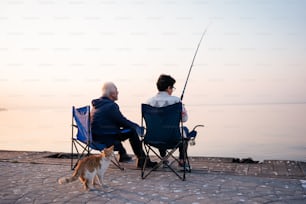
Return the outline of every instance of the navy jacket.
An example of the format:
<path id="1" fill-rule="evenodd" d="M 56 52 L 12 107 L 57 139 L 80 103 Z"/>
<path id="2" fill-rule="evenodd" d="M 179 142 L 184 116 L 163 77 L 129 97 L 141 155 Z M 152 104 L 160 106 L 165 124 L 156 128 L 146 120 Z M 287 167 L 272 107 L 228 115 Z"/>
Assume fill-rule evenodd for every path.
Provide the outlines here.
<path id="1" fill-rule="evenodd" d="M 100 98 L 92 100 L 92 104 L 93 108 L 91 117 L 91 126 L 92 134 L 97 136 L 118 133 L 120 132 L 120 130 L 129 128 L 134 130 L 140 127 L 135 123 L 131 121 L 124 117 L 120 111 L 118 104 L 106 97 L 100 97 Z"/>

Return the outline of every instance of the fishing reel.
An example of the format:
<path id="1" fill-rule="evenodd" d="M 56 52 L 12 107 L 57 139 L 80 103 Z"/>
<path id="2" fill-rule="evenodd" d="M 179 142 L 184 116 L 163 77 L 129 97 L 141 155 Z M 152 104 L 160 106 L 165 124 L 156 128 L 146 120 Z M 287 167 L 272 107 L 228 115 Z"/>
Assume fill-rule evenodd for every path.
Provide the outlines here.
<path id="1" fill-rule="evenodd" d="M 193 130 L 189 132 L 187 136 L 188 140 L 189 139 L 188 141 L 190 146 L 194 146 L 196 143 L 195 144 L 195 139 L 197 135 L 197 133 L 196 128 L 199 127 L 204 127 L 204 125 L 197 125 L 192 129 Z"/>

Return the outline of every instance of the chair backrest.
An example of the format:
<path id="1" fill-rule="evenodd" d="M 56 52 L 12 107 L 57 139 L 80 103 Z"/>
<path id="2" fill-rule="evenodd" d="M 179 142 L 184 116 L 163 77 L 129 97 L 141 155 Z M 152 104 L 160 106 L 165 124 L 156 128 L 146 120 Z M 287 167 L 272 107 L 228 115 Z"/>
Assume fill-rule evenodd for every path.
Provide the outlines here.
<path id="1" fill-rule="evenodd" d="M 92 138 L 90 124 L 90 106 L 86 106 L 78 108 L 75 108 L 73 105 L 72 109 L 72 113 L 74 121 L 75 120 L 77 128 L 78 128 L 77 137 L 76 135 L 77 139 L 78 140 L 84 143 L 89 144 L 92 142 Z"/>
<path id="2" fill-rule="evenodd" d="M 181 127 L 182 103 L 178 103 L 164 107 L 153 107 L 146 104 L 142 104 L 141 109 L 142 107 L 142 117 L 145 122 L 146 130 L 144 138 L 144 142 L 151 145 L 159 148 L 163 148 L 170 149 L 174 147 L 182 140 L 181 131 Z"/>
<path id="3" fill-rule="evenodd" d="M 92 136 L 91 128 L 90 113 L 90 106 L 88 105 L 83 107 L 78 108 L 72 107 L 72 111 L 73 119 L 75 122 L 78 129 L 77 136 L 76 134 L 76 139 L 87 145 L 89 147 L 93 149 L 101 151 L 102 150 L 107 146 L 104 144 L 98 143 L 93 141 Z M 74 125 L 73 121 L 72 122 Z M 73 138 L 73 133 L 72 136 Z"/>
<path id="4" fill-rule="evenodd" d="M 101 151 L 106 148 L 106 144 L 99 143 L 92 140 L 91 123 L 90 118 L 91 120 L 90 113 L 90 107 L 89 105 L 78 108 L 72 107 L 72 141 L 71 162 L 71 169 L 75 168 L 79 161 L 85 154 L 85 152 L 88 156 L 90 154 L 92 150 L 96 150 Z M 115 157 L 115 161 L 111 160 L 114 165 L 116 165 L 119 169 L 124 170 L 120 165 L 116 158 Z M 77 151 L 77 155 L 78 157 L 76 163 L 73 163 L 73 157 L 74 159 L 73 151 L 75 150 Z M 75 138 L 74 131 L 74 130 L 76 127 L 78 131 Z"/>

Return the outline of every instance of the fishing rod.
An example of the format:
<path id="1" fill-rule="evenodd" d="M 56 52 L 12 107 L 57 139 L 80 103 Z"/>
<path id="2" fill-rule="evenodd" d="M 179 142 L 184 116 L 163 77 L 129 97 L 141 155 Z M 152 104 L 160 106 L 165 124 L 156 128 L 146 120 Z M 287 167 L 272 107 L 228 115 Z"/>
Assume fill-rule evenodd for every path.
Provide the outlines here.
<path id="1" fill-rule="evenodd" d="M 181 99 L 182 101 L 183 99 L 183 98 L 187 84 L 187 83 L 189 79 L 190 74 L 193 66 L 194 62 L 195 59 L 199 48 L 202 40 L 208 28 L 208 25 L 207 27 L 204 31 L 199 42 L 197 46 L 196 51 L 195 53 L 190 67 L 189 70 L 185 84 L 182 92 Z"/>

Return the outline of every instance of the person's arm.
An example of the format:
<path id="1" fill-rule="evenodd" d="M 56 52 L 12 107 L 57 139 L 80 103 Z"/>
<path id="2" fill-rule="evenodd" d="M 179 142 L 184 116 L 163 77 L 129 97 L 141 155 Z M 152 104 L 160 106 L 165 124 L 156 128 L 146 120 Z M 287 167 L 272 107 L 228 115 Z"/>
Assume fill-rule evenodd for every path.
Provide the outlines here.
<path id="1" fill-rule="evenodd" d="M 188 120 L 188 116 L 187 111 L 184 105 L 182 105 L 182 121 L 185 122 Z"/>
<path id="2" fill-rule="evenodd" d="M 171 98 L 173 99 L 177 102 L 178 102 L 182 103 L 182 122 L 186 122 L 188 119 L 188 114 L 184 104 L 182 102 L 181 99 L 175 96 Z"/>
<path id="3" fill-rule="evenodd" d="M 119 126 L 125 128 L 131 128 L 135 129 L 139 128 L 139 125 L 129 120 L 125 117 L 124 117 L 119 108 L 118 104 L 114 103 L 114 105 L 112 107 L 112 114 L 111 114 L 114 120 L 118 125 Z"/>

